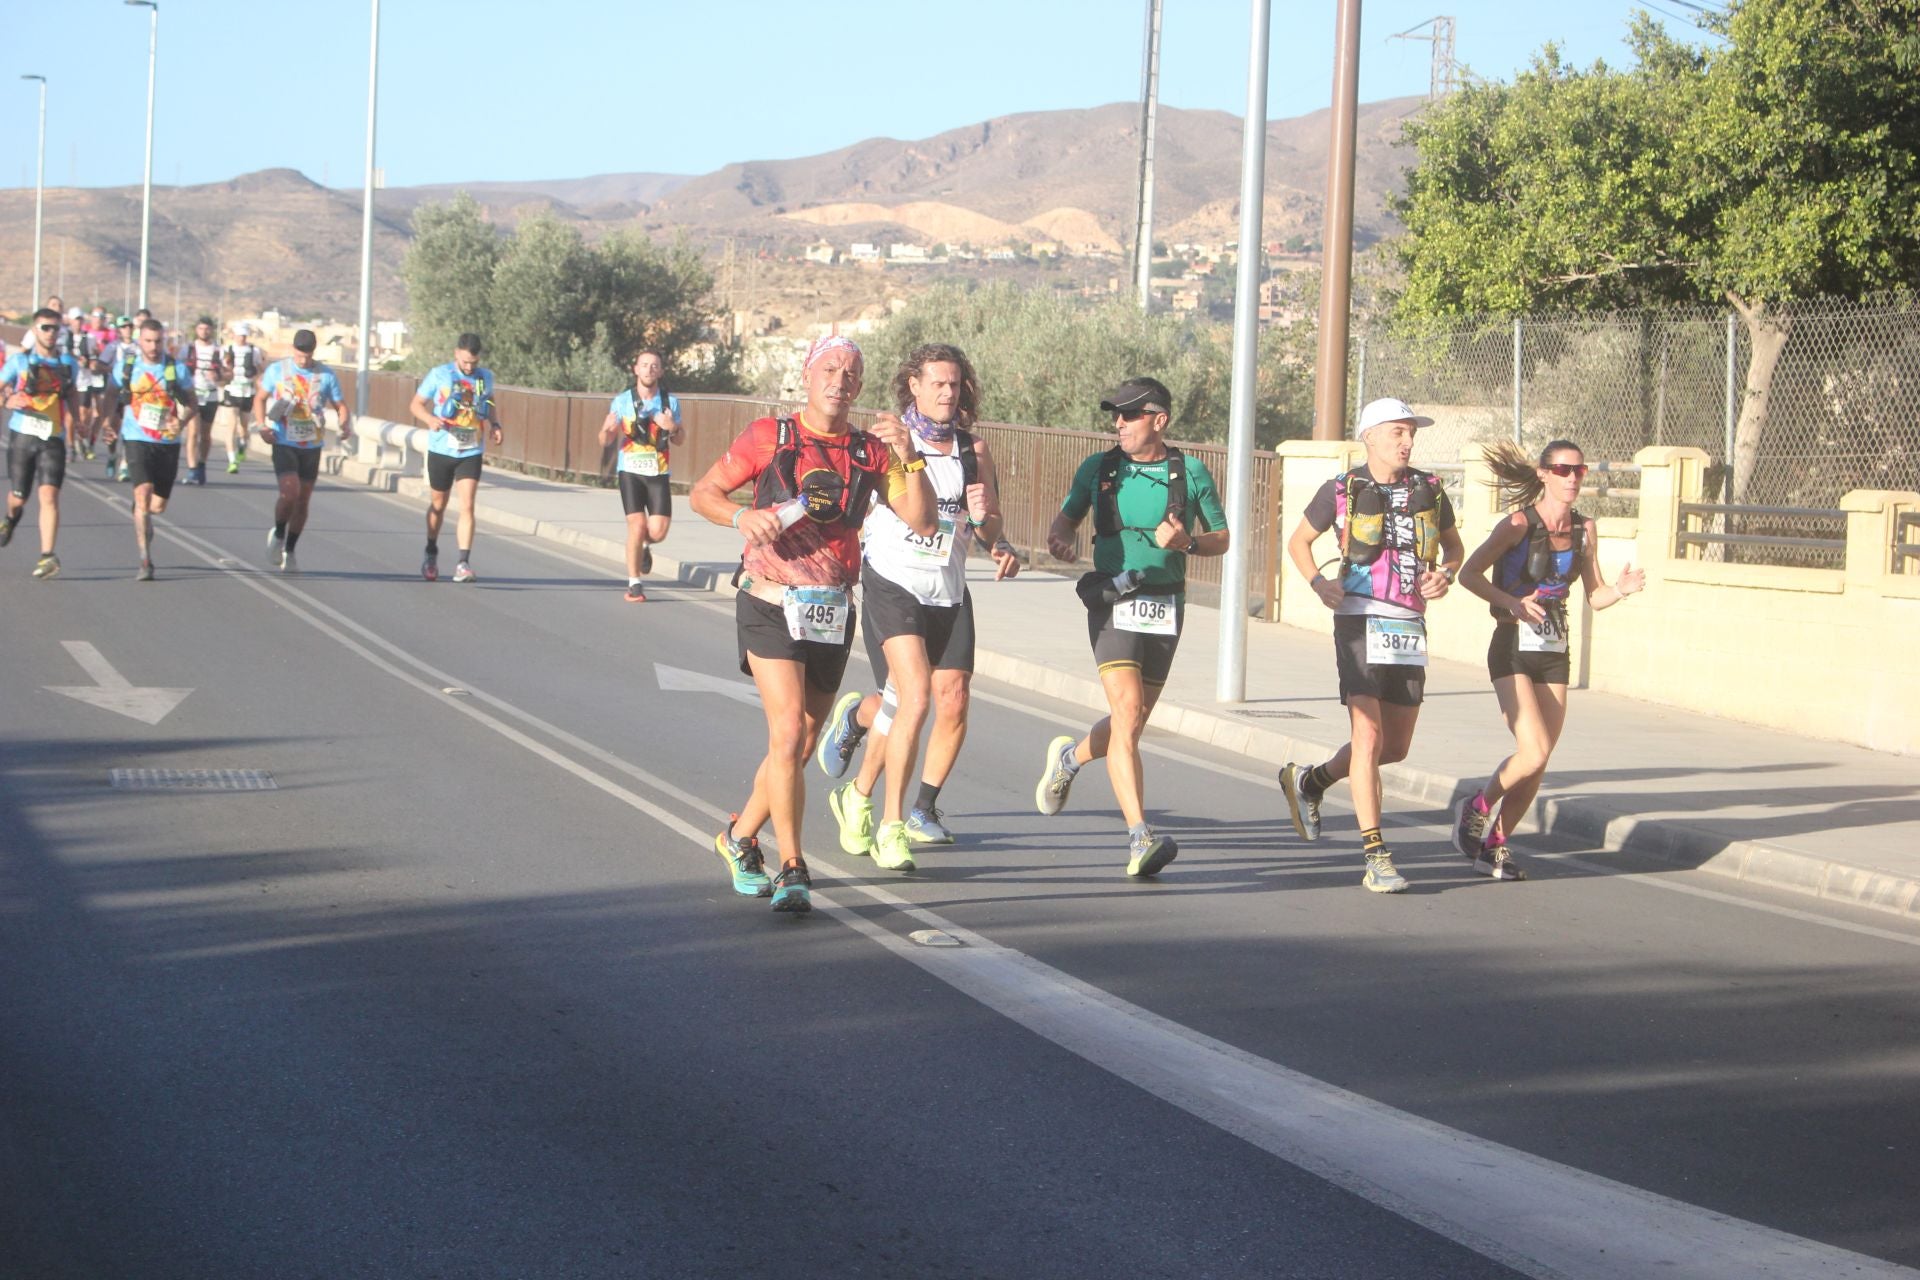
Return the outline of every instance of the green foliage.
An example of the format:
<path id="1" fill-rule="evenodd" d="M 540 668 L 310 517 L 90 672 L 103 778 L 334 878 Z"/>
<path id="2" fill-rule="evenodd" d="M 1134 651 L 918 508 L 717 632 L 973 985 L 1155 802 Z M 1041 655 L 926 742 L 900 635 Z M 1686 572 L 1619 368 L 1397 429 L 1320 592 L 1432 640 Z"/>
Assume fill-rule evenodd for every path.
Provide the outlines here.
<path id="1" fill-rule="evenodd" d="M 597 245 L 588 244 L 575 228 L 546 213 L 523 221 L 505 238 L 483 217 L 479 206 L 463 192 L 447 205 L 424 206 L 414 214 L 415 233 L 403 269 L 410 292 L 416 364 L 424 368 L 446 359 L 459 332 L 474 331 L 484 338 L 486 362 L 504 383 L 554 390 L 614 391 L 627 386 L 632 355 L 649 345 L 663 352 L 673 390 L 740 391 L 736 352 L 708 338 L 715 282 L 697 252 L 683 241 L 664 249 L 637 231 L 620 232 Z"/>

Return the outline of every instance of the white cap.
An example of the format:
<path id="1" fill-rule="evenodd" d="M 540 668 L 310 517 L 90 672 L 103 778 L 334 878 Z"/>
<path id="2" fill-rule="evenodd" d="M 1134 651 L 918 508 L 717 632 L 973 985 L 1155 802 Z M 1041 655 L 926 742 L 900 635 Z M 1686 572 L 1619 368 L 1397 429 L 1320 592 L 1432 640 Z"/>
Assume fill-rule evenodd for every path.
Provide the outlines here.
<path id="1" fill-rule="evenodd" d="M 67 314 L 67 318 L 72 319 L 79 319 L 84 318 L 85 312 L 79 307 L 72 307 Z"/>
<path id="2" fill-rule="evenodd" d="M 252 329 L 251 325 L 246 321 L 242 320 L 235 322 L 232 326 L 233 332 L 238 336 L 245 337 L 250 336 Z"/>
<path id="3" fill-rule="evenodd" d="M 1362 408 L 1354 430 L 1355 439 L 1363 440 L 1367 432 L 1374 427 L 1391 422 L 1407 421 L 1417 428 L 1433 425 L 1434 418 L 1416 414 L 1405 401 L 1391 397 L 1384 397 L 1371 402 Z"/>

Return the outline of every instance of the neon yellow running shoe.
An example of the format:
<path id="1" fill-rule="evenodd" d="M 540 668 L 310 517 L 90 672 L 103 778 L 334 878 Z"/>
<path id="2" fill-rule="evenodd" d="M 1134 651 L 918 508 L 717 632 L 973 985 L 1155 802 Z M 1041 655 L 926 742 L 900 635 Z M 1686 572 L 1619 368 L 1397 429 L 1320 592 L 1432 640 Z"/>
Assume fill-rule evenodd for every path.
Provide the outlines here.
<path id="1" fill-rule="evenodd" d="M 850 781 L 830 791 L 828 797 L 829 808 L 838 825 L 839 841 L 842 850 L 852 856 L 867 856 L 873 852 L 875 844 L 872 799 L 859 793 L 854 782 Z"/>

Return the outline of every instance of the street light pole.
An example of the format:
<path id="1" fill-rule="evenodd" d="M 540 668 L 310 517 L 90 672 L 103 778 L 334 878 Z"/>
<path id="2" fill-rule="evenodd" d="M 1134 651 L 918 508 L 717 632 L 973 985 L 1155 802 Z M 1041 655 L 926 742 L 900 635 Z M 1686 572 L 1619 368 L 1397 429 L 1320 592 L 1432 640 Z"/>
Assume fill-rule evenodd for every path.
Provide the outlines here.
<path id="1" fill-rule="evenodd" d="M 1323 275 L 1318 328 L 1313 439 L 1340 440 L 1345 434 L 1351 275 L 1361 0 L 1337 0 L 1336 51 L 1331 118 L 1332 127 L 1323 247 Z"/>
<path id="2" fill-rule="evenodd" d="M 1245 700 L 1248 580 L 1251 561 L 1251 506 L 1256 396 L 1260 269 L 1263 234 L 1264 169 L 1271 0 L 1252 0 L 1248 85 L 1243 135 L 1240 236 L 1236 284 L 1225 511 L 1230 537 L 1222 575 L 1216 692 L 1217 701 L 1237 702 Z"/>
<path id="3" fill-rule="evenodd" d="M 36 309 L 43 304 L 42 283 L 42 240 L 44 184 L 46 103 L 47 79 L 42 75 L 27 74 L 20 77 L 24 80 L 37 81 L 39 85 L 39 130 L 34 233 L 34 265 L 32 307 Z"/>
<path id="4" fill-rule="evenodd" d="M 158 0 L 124 0 L 127 5 L 133 7 L 148 7 L 151 11 L 146 125 L 140 272 L 138 298 L 140 308 L 148 306 L 152 185 L 155 76 L 157 57 Z"/>
<path id="5" fill-rule="evenodd" d="M 1162 0 L 1148 0 L 1142 81 L 1141 156 L 1139 164 L 1135 253 L 1136 286 L 1143 312 L 1151 310 L 1151 275 L 1154 192 L 1154 156 L 1157 127 L 1162 10 Z"/>
<path id="6" fill-rule="evenodd" d="M 358 357 L 354 411 L 356 418 L 366 414 L 369 401 L 372 295 L 373 223 L 376 173 L 375 165 L 377 88 L 379 37 L 379 0 L 371 0 L 371 31 L 363 208 Z"/>

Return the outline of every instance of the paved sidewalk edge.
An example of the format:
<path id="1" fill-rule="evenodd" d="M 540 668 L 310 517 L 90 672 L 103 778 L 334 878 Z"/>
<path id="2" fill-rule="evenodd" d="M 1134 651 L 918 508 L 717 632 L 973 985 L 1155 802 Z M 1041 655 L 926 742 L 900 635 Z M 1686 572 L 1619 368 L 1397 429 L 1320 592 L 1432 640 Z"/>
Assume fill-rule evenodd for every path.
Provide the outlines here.
<path id="1" fill-rule="evenodd" d="M 1626 812 L 1605 801 L 1575 795 L 1538 799 L 1528 814 L 1543 832 L 1591 843 L 1606 850 L 1652 855 L 1686 869 L 1696 868 L 1769 887 L 1920 920 L 1920 881 L 1826 859 L 1756 840 L 1732 840 L 1682 820 L 1644 817 Z M 1149 726 L 1254 759 L 1271 768 L 1287 760 L 1322 760 L 1338 747 L 1264 729 L 1215 710 L 1162 701 L 1155 709 Z M 1065 672 L 1022 658 L 982 647 L 976 650 L 976 674 L 1105 712 L 1105 694 L 1098 680 Z M 1384 766 L 1382 786 L 1397 798 L 1447 810 L 1479 785 L 1480 778 L 1464 779 L 1409 764 Z M 624 568 L 625 543 L 493 508 L 485 517 L 490 524 L 564 545 Z M 428 492 L 422 479 L 335 455 L 327 470 L 348 482 L 424 500 Z M 728 575 L 655 551 L 654 575 L 727 596 L 735 594 Z"/>

